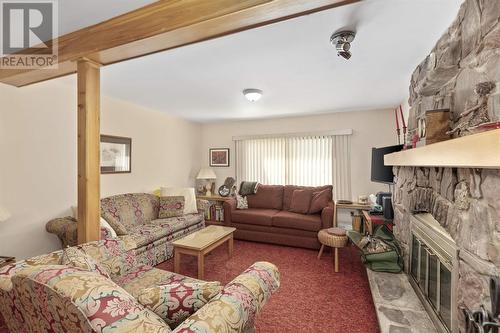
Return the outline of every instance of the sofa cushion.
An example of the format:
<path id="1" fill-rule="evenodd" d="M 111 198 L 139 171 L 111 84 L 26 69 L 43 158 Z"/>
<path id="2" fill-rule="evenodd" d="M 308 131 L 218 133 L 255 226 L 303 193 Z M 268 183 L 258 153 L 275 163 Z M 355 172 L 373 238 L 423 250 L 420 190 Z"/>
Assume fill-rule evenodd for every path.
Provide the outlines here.
<path id="1" fill-rule="evenodd" d="M 180 230 L 187 228 L 203 221 L 204 221 L 204 215 L 200 213 L 196 214 L 191 214 L 185 215 L 178 217 L 174 217 L 162 219 L 158 219 L 151 221 L 152 225 L 160 226 L 169 229 L 169 233 L 174 233 Z"/>
<path id="2" fill-rule="evenodd" d="M 313 191 L 311 192 L 316 192 L 328 189 L 330 190 L 330 200 L 331 202 L 333 186 L 332 185 L 328 185 L 316 187 L 299 186 L 291 185 L 286 185 L 284 186 L 283 197 L 283 210 L 290 210 L 291 201 L 292 199 L 293 191 L 299 189 L 297 190 L 309 189 Z"/>
<path id="3" fill-rule="evenodd" d="M 158 285 L 144 289 L 138 296 L 139 303 L 154 311 L 158 315 L 172 328 L 174 328 L 197 311 L 209 301 L 221 292 L 222 288 L 220 282 L 177 282 L 175 283 Z"/>
<path id="4" fill-rule="evenodd" d="M 64 250 L 61 259 L 61 264 L 64 265 L 80 268 L 89 271 L 97 273 L 101 275 L 106 278 L 110 278 L 109 272 L 105 268 L 89 255 L 79 249 L 75 247 L 69 247 Z"/>
<path id="5" fill-rule="evenodd" d="M 231 218 L 232 222 L 239 223 L 259 225 L 270 226 L 272 225 L 272 217 L 280 211 L 273 209 L 260 209 L 250 208 L 243 210 L 236 210 L 231 213 Z"/>
<path id="6" fill-rule="evenodd" d="M 319 231 L 321 228 L 321 217 L 319 214 L 311 215 L 307 215 L 301 214 L 285 211 L 281 211 L 272 217 L 272 225 L 276 227 L 290 228 L 309 231 Z"/>
<path id="7" fill-rule="evenodd" d="M 135 251 L 128 251 L 133 248 L 130 243 L 119 239 L 103 239 L 105 240 L 91 242 L 80 245 L 76 247 L 90 256 L 102 265 L 110 275 L 112 277 L 124 274 L 134 267 L 136 263 Z"/>
<path id="8" fill-rule="evenodd" d="M 136 248 L 142 247 L 152 243 L 161 238 L 168 237 L 176 232 L 187 228 L 203 221 L 203 214 L 190 214 L 188 215 L 184 215 L 180 217 L 174 217 L 154 220 L 147 224 L 137 226 L 129 230 L 129 236 L 135 244 Z"/>
<path id="9" fill-rule="evenodd" d="M 305 190 L 296 190 L 293 192 L 292 199 L 290 207 L 290 211 L 293 212 L 297 213 L 306 214 L 309 212 L 309 209 L 312 197 L 312 191 L 308 189 L 303 189 Z"/>
<path id="10" fill-rule="evenodd" d="M 257 208 L 272 209 L 281 210 L 283 205 L 283 186 L 279 185 L 259 185 L 258 189 L 256 194 L 250 195 L 247 196 L 248 204 L 249 208 Z"/>
<path id="11" fill-rule="evenodd" d="M 331 190 L 327 189 L 321 191 L 313 192 L 312 195 L 311 201 L 308 213 L 311 214 L 315 214 L 320 213 L 323 209 L 324 208 L 328 206 L 332 199 Z"/>
<path id="12" fill-rule="evenodd" d="M 178 217 L 184 215 L 185 198 L 182 196 L 167 196 L 159 198 L 159 211 L 158 218 L 160 219 L 174 217 Z"/>
<path id="13" fill-rule="evenodd" d="M 114 280 L 118 285 L 122 287 L 133 296 L 136 297 L 146 288 L 156 285 L 163 284 L 170 284 L 180 282 L 203 282 L 203 281 L 178 274 L 146 265 L 139 264 L 126 274 L 115 279 Z"/>
<path id="14" fill-rule="evenodd" d="M 158 205 L 159 199 L 155 195 L 144 193 L 136 193 L 134 194 L 125 194 L 113 196 L 101 199 L 101 215 L 111 224 L 114 229 L 118 232 L 105 214 L 108 214 L 126 227 L 132 227 L 137 225 L 146 223 L 158 217 Z"/>

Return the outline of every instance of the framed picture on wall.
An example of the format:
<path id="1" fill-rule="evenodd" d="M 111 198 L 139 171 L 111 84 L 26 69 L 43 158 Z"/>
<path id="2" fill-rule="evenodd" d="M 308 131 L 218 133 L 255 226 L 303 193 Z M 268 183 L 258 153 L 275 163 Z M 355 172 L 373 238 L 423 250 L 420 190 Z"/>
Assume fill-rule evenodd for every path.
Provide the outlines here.
<path id="1" fill-rule="evenodd" d="M 101 167 L 101 174 L 131 173 L 131 151 L 132 139 L 130 138 L 113 136 L 105 135 L 101 135 L 100 143 Z"/>
<path id="2" fill-rule="evenodd" d="M 229 167 L 230 163 L 229 157 L 229 153 L 230 149 L 228 148 L 211 148 L 213 149 L 209 149 L 209 163 L 210 167 Z"/>

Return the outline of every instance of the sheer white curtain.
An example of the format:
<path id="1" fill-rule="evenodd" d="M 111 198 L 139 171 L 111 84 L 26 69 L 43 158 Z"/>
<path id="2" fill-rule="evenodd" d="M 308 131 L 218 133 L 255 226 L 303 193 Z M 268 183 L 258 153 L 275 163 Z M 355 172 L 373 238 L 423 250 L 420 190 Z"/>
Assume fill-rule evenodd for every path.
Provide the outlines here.
<path id="1" fill-rule="evenodd" d="M 266 184 L 313 186 L 332 184 L 336 198 L 351 198 L 350 135 L 292 135 L 290 136 L 236 139 L 236 169 L 238 181 L 256 181 Z"/>
<path id="2" fill-rule="evenodd" d="M 277 184 L 275 185 L 285 184 L 286 180 L 285 172 L 286 152 L 286 138 L 267 138 L 265 139 L 260 139 L 242 140 L 236 141 L 236 169 L 238 181 L 257 181 L 264 184 Z"/>

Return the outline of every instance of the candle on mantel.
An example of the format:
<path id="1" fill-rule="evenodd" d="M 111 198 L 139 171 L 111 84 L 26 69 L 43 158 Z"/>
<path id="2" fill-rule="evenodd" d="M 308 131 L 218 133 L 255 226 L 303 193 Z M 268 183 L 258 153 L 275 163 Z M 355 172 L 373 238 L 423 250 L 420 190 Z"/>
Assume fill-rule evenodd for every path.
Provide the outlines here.
<path id="1" fill-rule="evenodd" d="M 402 123 L 403 130 L 405 130 L 407 128 L 406 125 L 403 114 L 402 106 L 401 105 L 399 106 L 400 112 Z"/>

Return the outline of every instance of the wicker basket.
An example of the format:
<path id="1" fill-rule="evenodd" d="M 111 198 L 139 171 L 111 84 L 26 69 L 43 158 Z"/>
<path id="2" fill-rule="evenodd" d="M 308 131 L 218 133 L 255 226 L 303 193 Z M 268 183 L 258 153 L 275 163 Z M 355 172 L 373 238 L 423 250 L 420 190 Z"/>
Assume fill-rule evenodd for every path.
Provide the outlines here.
<path id="1" fill-rule="evenodd" d="M 348 239 L 347 235 L 341 235 L 331 234 L 326 230 L 328 229 L 322 229 L 318 234 L 318 238 L 321 244 L 336 248 L 339 248 L 344 247 L 347 245 Z"/>

